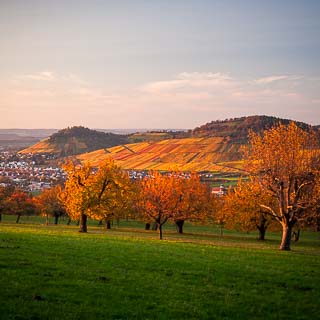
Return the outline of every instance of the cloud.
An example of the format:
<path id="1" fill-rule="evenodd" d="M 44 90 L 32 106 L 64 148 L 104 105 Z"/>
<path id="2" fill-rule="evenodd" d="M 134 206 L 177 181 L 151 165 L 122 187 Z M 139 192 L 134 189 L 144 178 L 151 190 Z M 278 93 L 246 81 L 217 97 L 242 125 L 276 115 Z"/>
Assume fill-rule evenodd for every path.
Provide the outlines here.
<path id="1" fill-rule="evenodd" d="M 19 75 L 13 78 L 16 80 L 21 81 L 29 80 L 42 81 L 55 81 L 56 79 L 56 78 L 53 72 L 49 71 L 41 71 L 43 72 L 38 72 L 33 74 L 29 74 Z"/>
<path id="2" fill-rule="evenodd" d="M 294 75 L 279 75 L 277 76 L 273 75 L 275 76 L 270 76 L 264 77 L 254 80 L 254 83 L 259 84 L 269 84 L 280 81 L 285 80 L 289 81 L 302 79 L 302 76 Z"/>
<path id="3" fill-rule="evenodd" d="M 152 82 L 144 85 L 141 89 L 143 92 L 152 93 L 156 93 L 171 92 L 177 90 L 191 90 L 199 88 L 227 87 L 233 85 L 233 80 L 228 74 L 220 73 L 203 73 L 195 72 L 187 73 L 189 72 L 185 72 L 178 74 L 173 80 L 160 81 Z"/>
<path id="4" fill-rule="evenodd" d="M 206 122 L 213 120 L 253 114 L 267 114 L 281 117 L 297 119 L 311 123 L 317 122 L 320 118 L 319 107 L 320 96 L 317 81 L 310 78 L 293 75 L 272 75 L 255 79 L 242 79 L 228 73 L 214 72 L 182 72 L 170 78 L 153 81 L 119 91 L 109 89 L 105 86 L 99 86 L 74 74 L 69 73 L 61 74 L 51 71 L 44 71 L 13 77 L 20 81 L 0 83 L 0 109 L 6 110 L 4 119 L 0 126 L 31 127 L 43 126 L 52 127 L 63 127 L 75 124 L 82 124 L 93 127 L 144 128 L 191 128 Z M 25 115 L 17 117 L 20 113 Z M 292 81 L 299 79 L 304 81 Z"/>

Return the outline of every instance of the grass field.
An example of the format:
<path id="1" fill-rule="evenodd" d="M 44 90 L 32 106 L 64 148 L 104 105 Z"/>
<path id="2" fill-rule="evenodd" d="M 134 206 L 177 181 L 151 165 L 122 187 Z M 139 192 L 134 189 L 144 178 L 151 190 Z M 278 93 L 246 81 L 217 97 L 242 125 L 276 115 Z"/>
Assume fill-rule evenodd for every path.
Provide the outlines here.
<path id="1" fill-rule="evenodd" d="M 6 216 L 0 226 L 0 319 L 320 319 L 320 248 L 319 233 L 303 232 L 300 241 L 288 252 L 279 252 L 279 234 L 268 234 L 266 243 L 257 242 L 255 234 L 228 232 L 221 238 L 217 229 L 209 226 L 186 226 L 184 235 L 177 235 L 170 224 L 164 231 L 165 241 L 157 241 L 157 233 L 144 231 L 139 223 L 121 222 L 119 226 L 107 231 L 91 222 L 88 234 L 78 234 L 76 226 L 46 226 L 31 218 L 22 218 L 22 223 L 18 225 Z"/>

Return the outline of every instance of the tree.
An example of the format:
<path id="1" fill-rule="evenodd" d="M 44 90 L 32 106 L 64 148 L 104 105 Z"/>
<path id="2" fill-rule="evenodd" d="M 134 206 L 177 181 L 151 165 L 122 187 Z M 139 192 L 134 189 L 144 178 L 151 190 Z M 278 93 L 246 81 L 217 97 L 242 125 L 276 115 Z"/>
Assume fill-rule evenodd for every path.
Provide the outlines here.
<path id="1" fill-rule="evenodd" d="M 64 191 L 61 196 L 61 198 L 66 209 L 67 213 L 72 220 L 78 220 L 79 222 L 80 228 L 79 232 L 87 233 L 87 212 L 90 207 L 91 203 L 91 198 L 90 189 L 93 177 L 94 169 L 91 165 L 77 165 L 73 162 L 69 162 L 62 167 L 66 172 L 68 177 L 66 182 Z"/>
<path id="2" fill-rule="evenodd" d="M 69 216 L 73 219 L 80 220 L 80 232 L 87 232 L 87 217 L 100 221 L 105 219 L 108 226 L 111 219 L 125 209 L 130 188 L 130 181 L 128 176 L 120 167 L 116 166 L 112 159 L 107 159 L 104 163 L 97 168 L 89 164 L 81 165 L 77 165 L 70 163 L 64 166 L 64 170 L 67 172 L 68 176 L 62 198 Z"/>
<path id="3" fill-rule="evenodd" d="M 257 229 L 259 232 L 259 240 L 265 240 L 265 234 L 269 226 L 273 223 L 273 219 L 264 208 L 260 206 L 261 203 L 265 203 L 272 207 L 274 199 L 273 199 L 271 194 L 266 192 L 262 189 L 260 184 L 252 180 L 245 182 L 240 180 L 235 188 L 229 190 L 223 200 L 223 210 L 225 214 L 225 218 L 226 226 L 230 228 L 245 231 L 249 231 Z"/>
<path id="4" fill-rule="evenodd" d="M 179 199 L 176 210 L 173 214 L 172 218 L 176 225 L 178 233 L 183 233 L 183 227 L 185 220 L 198 220 L 196 221 L 204 220 L 206 211 L 208 210 L 208 189 L 206 185 L 202 184 L 199 177 L 197 173 L 192 173 L 189 178 L 185 178 L 181 173 L 175 173 L 176 179 L 175 188 L 177 188 L 176 194 L 181 194 L 181 197 Z"/>
<path id="5" fill-rule="evenodd" d="M 90 218 L 101 221 L 101 220 L 105 220 L 107 229 L 110 229 L 110 221 L 114 218 L 120 218 L 125 211 L 129 210 L 131 204 L 132 192 L 131 182 L 127 173 L 123 171 L 120 167 L 116 165 L 112 159 L 108 159 L 101 165 L 92 180 L 90 189 L 91 195 L 91 204 L 88 213 Z"/>
<path id="6" fill-rule="evenodd" d="M 15 189 L 13 185 L 9 185 L 7 186 L 0 186 L 0 223 L 2 220 L 2 214 L 4 214 L 6 212 L 7 208 L 7 203 L 8 199 L 14 191 Z"/>
<path id="7" fill-rule="evenodd" d="M 208 206 L 209 210 L 207 212 L 206 218 L 208 222 L 217 224 L 220 228 L 220 237 L 224 236 L 223 235 L 223 229 L 225 226 L 227 219 L 228 214 L 227 216 L 225 209 L 224 211 L 224 200 L 222 196 L 214 194 L 215 193 L 210 193 L 208 196 Z"/>
<path id="8" fill-rule="evenodd" d="M 158 172 L 152 170 L 149 177 L 145 177 L 140 183 L 140 188 L 136 205 L 139 211 L 146 221 L 154 221 L 158 228 L 160 241 L 163 237 L 163 225 L 171 218 L 177 210 L 177 208 L 182 196 L 181 192 L 177 186 L 177 179 L 173 173 L 164 175 Z"/>
<path id="9" fill-rule="evenodd" d="M 49 222 L 49 216 L 53 216 L 54 218 L 54 224 L 58 224 L 59 217 L 60 217 L 67 212 L 66 211 L 63 203 L 61 199 L 62 189 L 60 185 L 58 185 L 52 188 L 43 190 L 40 195 L 35 198 L 35 203 L 40 213 L 45 214 L 47 218 L 47 225 Z"/>
<path id="10" fill-rule="evenodd" d="M 275 206 L 261 201 L 260 206 L 282 226 L 282 238 L 280 246 L 280 250 L 290 250 L 292 229 L 296 224 L 301 222 L 306 219 L 310 210 L 315 206 L 316 199 L 313 192 L 317 187 L 317 181 L 319 181 L 320 164 L 319 141 L 315 132 L 302 130 L 296 124 L 292 122 L 288 126 L 280 124 L 269 130 L 264 131 L 263 135 L 256 134 L 251 132 L 249 138 L 249 146 L 246 151 L 246 168 L 255 178 L 265 192 L 270 194 L 275 200 Z"/>
<path id="11" fill-rule="evenodd" d="M 35 208 L 31 195 L 21 190 L 17 189 L 7 198 L 5 206 L 6 206 L 8 214 L 9 213 L 15 215 L 17 215 L 16 223 L 19 223 L 21 215 L 30 215 L 35 213 Z"/>

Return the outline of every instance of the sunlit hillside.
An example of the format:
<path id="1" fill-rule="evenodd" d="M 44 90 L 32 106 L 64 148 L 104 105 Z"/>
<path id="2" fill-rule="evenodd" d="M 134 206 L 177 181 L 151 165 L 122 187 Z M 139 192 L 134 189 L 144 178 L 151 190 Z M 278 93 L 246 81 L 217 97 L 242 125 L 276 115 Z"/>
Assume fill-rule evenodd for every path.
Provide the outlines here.
<path id="1" fill-rule="evenodd" d="M 200 171 L 223 172 L 238 172 L 241 166 L 241 145 L 237 143 L 231 143 L 229 137 L 212 137 L 210 138 L 196 138 L 172 139 L 155 142 L 146 142 L 116 146 L 111 148 L 98 150 L 93 152 L 80 155 L 77 158 L 83 162 L 89 162 L 94 165 L 98 165 L 102 161 L 111 156 L 123 169 L 148 170 L 164 170 L 175 169 L 185 171 Z"/>
<path id="2" fill-rule="evenodd" d="M 49 138 L 47 138 L 25 149 L 20 151 L 20 153 L 43 153 L 57 153 L 59 150 L 57 146 L 49 142 Z"/>
<path id="3" fill-rule="evenodd" d="M 43 140 L 28 148 L 19 152 L 24 153 L 52 153 L 61 157 L 79 154 L 96 150 L 107 147 L 111 147 L 116 145 L 128 143 L 127 136 L 101 132 L 78 126 L 80 127 L 74 127 L 63 129 L 52 135 L 48 138 Z"/>

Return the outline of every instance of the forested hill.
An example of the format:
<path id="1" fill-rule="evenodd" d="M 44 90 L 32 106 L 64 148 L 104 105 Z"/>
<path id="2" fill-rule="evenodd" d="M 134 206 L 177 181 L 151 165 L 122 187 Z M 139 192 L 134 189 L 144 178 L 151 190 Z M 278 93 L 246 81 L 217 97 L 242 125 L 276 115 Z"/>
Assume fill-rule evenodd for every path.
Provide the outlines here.
<path id="1" fill-rule="evenodd" d="M 107 133 L 89 129 L 81 126 L 76 126 L 60 130 L 49 137 L 30 147 L 20 152 L 25 153 L 53 153 L 59 156 L 67 156 L 79 154 L 105 148 L 113 147 L 114 146 L 128 143 L 128 137 L 125 135 L 120 135 L 111 133 Z"/>
<path id="2" fill-rule="evenodd" d="M 279 118 L 270 116 L 249 116 L 245 117 L 237 118 L 223 120 L 213 121 L 201 126 L 196 128 L 192 132 L 193 137 L 230 137 L 232 140 L 244 143 L 246 143 L 248 136 L 249 130 L 253 130 L 255 132 L 262 132 L 267 129 L 269 129 L 275 125 L 280 123 L 285 125 L 289 124 L 293 120 Z M 307 129 L 310 127 L 307 123 L 293 121 L 301 128 L 303 129 Z"/>

